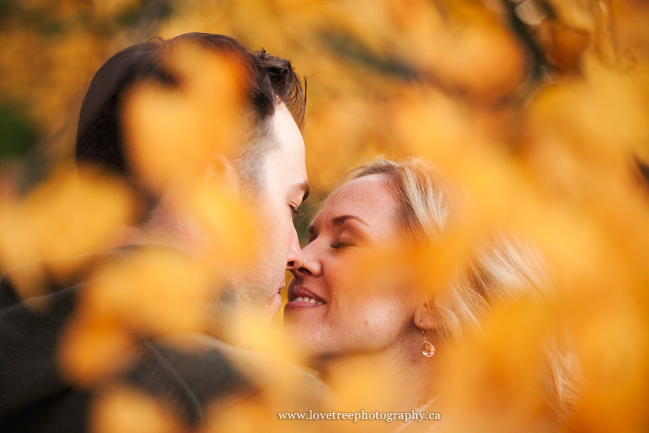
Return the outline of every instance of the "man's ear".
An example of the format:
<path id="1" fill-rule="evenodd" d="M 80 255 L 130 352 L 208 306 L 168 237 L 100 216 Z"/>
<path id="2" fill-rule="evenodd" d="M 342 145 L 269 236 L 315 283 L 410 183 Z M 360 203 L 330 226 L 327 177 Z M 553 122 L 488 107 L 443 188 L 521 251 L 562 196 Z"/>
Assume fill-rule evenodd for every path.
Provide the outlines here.
<path id="1" fill-rule="evenodd" d="M 416 307 L 413 319 L 415 326 L 427 330 L 434 330 L 441 329 L 442 323 L 433 301 L 432 303 L 425 299 Z"/>
<path id="2" fill-rule="evenodd" d="M 219 153 L 214 155 L 208 166 L 207 177 L 208 181 L 215 181 L 221 183 L 221 185 L 227 188 L 238 195 L 241 186 L 238 174 L 233 165 L 224 154 Z"/>

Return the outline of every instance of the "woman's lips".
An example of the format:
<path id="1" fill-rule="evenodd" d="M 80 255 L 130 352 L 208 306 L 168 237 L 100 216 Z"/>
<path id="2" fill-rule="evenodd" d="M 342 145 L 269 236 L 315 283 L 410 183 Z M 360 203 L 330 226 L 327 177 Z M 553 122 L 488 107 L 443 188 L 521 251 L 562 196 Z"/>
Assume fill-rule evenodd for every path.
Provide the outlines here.
<path id="1" fill-rule="evenodd" d="M 287 310 L 306 309 L 322 307 L 326 305 L 327 304 L 322 303 L 318 304 L 319 303 L 313 303 L 305 301 L 301 301 L 296 299 L 296 300 L 287 303 L 285 307 L 286 311 Z"/>
<path id="2" fill-rule="evenodd" d="M 289 289 L 289 297 L 290 301 L 285 305 L 287 309 L 316 308 L 326 305 L 325 301 L 306 287 L 302 286 L 298 286 Z"/>

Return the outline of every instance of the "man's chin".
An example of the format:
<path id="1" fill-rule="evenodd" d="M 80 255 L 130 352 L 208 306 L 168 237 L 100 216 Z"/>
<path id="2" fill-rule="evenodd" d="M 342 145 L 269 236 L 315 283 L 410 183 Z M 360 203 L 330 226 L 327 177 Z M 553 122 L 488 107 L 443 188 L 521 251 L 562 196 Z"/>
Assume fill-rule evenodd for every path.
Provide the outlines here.
<path id="1" fill-rule="evenodd" d="M 281 308 L 282 304 L 282 300 L 281 296 L 278 292 L 272 299 L 271 304 L 269 308 L 269 319 L 273 318 L 277 315 Z"/>

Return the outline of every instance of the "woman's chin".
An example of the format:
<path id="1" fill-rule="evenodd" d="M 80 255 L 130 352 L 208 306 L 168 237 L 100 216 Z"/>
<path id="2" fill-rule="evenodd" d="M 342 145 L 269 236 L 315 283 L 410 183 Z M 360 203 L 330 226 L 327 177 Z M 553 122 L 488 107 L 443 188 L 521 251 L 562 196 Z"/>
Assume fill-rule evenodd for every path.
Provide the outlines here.
<path id="1" fill-rule="evenodd" d="M 323 338 L 322 331 L 315 321 L 300 320 L 294 317 L 289 317 L 285 315 L 284 326 L 284 330 L 289 338 L 302 353 L 308 357 L 317 355 L 321 348 Z"/>
<path id="2" fill-rule="evenodd" d="M 306 334 L 317 325 L 319 314 L 323 306 L 303 305 L 294 305 L 297 304 L 305 304 L 303 303 L 290 302 L 285 304 L 283 313 L 284 315 L 284 325 L 290 333 L 295 333 Z"/>

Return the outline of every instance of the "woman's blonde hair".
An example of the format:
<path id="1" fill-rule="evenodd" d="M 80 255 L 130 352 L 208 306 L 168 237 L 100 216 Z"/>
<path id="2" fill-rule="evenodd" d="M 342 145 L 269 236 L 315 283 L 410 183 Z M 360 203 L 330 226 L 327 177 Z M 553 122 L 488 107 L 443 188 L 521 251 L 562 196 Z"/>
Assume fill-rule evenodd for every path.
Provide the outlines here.
<path id="1" fill-rule="evenodd" d="M 525 243 L 511 234 L 493 233 L 477 246 L 464 272 L 459 272 L 451 289 L 440 292 L 435 301 L 435 307 L 442 320 L 442 327 L 438 336 L 447 341 L 459 338 L 468 330 L 480 330 L 480 318 L 494 303 L 523 296 L 543 297 L 549 290 L 550 285 L 548 275 L 538 250 L 530 243 Z M 453 183 L 441 171 L 421 158 L 410 158 L 401 162 L 381 158 L 350 171 L 346 181 L 374 174 L 386 174 L 398 208 L 395 221 L 404 231 L 405 236 L 416 244 L 423 247 L 435 243 L 457 228 L 465 216 L 465 199 L 458 186 Z"/>
<path id="2" fill-rule="evenodd" d="M 481 330 L 481 322 L 495 304 L 522 298 L 544 299 L 552 294 L 551 280 L 540 251 L 530 242 L 526 242 L 511 233 L 495 232 L 486 237 L 476 248 L 466 266 L 459 272 L 449 288 L 437 293 L 432 304 L 441 326 L 434 332 L 439 342 L 448 342 L 462 338 L 466 332 Z M 350 171 L 345 180 L 347 181 L 374 174 L 387 175 L 398 206 L 396 221 L 405 231 L 407 237 L 422 247 L 434 243 L 458 227 L 466 212 L 466 201 L 458 186 L 439 170 L 421 158 L 410 158 L 399 162 L 380 158 Z M 573 355 L 569 356 L 563 344 L 561 350 L 553 339 L 548 345 L 546 364 L 543 368 L 542 385 L 552 410 L 557 417 L 564 418 L 576 399 L 575 387 L 572 379 L 577 364 Z"/>
<path id="3" fill-rule="evenodd" d="M 379 158 L 374 161 L 356 168 L 349 173 L 343 180 L 347 181 L 373 174 L 384 174 L 388 176 L 391 183 L 392 191 L 399 206 L 396 223 L 406 230 L 406 235 L 421 245 L 438 239 L 455 225 L 462 214 L 461 207 L 462 201 L 458 189 L 437 169 L 420 158 L 411 158 L 400 162 Z"/>

